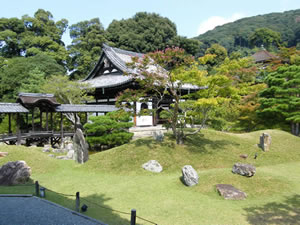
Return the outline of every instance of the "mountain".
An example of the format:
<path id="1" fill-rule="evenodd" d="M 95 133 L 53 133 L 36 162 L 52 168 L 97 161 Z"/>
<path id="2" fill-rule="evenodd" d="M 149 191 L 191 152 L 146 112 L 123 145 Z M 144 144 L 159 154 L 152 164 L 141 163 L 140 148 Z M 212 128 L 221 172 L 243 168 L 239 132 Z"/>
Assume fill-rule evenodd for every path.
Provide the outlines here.
<path id="1" fill-rule="evenodd" d="M 256 29 L 261 28 L 268 28 L 281 34 L 281 38 L 283 43 L 288 47 L 295 46 L 298 44 L 300 45 L 300 9 L 278 13 L 273 13 L 255 16 L 241 19 L 234 22 L 219 26 L 212 30 L 200 35 L 194 38 L 201 41 L 208 47 L 213 43 L 218 43 L 227 48 L 228 51 L 231 52 L 239 49 L 244 47 L 248 48 L 252 47 L 250 45 L 249 37 Z"/>

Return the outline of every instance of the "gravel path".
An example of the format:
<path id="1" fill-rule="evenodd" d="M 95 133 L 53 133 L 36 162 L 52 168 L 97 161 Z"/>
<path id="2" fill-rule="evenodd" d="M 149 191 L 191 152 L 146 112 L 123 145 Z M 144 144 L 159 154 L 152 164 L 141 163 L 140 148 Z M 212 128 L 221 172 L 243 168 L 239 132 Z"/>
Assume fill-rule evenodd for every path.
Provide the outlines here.
<path id="1" fill-rule="evenodd" d="M 35 197 L 0 197 L 0 225 L 97 225 L 105 225 L 101 222 L 71 210 L 65 208 L 49 201 Z"/>

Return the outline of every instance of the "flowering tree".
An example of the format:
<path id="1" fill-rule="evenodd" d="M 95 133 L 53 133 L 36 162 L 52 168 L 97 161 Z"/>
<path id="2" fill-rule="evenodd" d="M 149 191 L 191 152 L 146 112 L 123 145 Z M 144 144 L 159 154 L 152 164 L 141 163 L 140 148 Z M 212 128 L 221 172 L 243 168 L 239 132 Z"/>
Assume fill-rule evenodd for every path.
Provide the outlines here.
<path id="1" fill-rule="evenodd" d="M 220 75 L 212 76 L 207 76 L 207 71 L 199 69 L 197 61 L 191 56 L 185 54 L 184 50 L 177 48 L 168 48 L 163 51 L 158 51 L 147 54 L 142 58 L 134 58 L 130 66 L 136 70 L 137 74 L 131 74 L 140 85 L 139 90 L 127 90 L 118 97 L 118 107 L 122 102 L 129 101 L 148 101 L 148 98 L 157 98 L 157 106 L 156 111 L 163 107 L 159 104 L 166 98 L 173 99 L 169 108 L 163 108 L 162 114 L 167 121 L 167 125 L 171 130 L 176 140 L 177 144 L 183 144 L 185 138 L 189 135 L 195 134 L 201 130 L 208 118 L 212 109 L 213 109 L 230 97 L 230 91 L 224 91 L 230 88 L 230 79 L 225 76 Z M 191 121 L 195 117 L 201 120 L 199 127 L 191 132 L 186 131 L 186 123 Z M 187 89 L 194 90 L 194 93 L 187 93 Z"/>

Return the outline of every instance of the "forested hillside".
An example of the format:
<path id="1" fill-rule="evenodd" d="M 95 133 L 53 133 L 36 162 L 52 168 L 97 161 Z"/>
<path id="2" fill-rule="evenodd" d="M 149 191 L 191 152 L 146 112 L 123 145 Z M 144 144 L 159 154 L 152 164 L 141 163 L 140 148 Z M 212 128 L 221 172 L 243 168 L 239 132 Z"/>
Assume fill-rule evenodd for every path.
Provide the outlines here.
<path id="1" fill-rule="evenodd" d="M 280 35 L 280 42 L 287 47 L 295 46 L 299 43 L 300 39 L 300 9 L 296 10 L 292 10 L 281 13 L 273 13 L 246 18 L 241 19 L 234 22 L 230 23 L 220 26 L 197 37 L 195 39 L 202 41 L 207 47 L 214 43 L 217 43 L 225 47 L 230 52 L 237 50 L 241 48 L 251 48 L 256 46 L 261 43 L 257 43 L 253 40 L 255 32 L 256 31 L 261 28 L 267 28 L 271 30 L 276 33 L 278 32 Z"/>

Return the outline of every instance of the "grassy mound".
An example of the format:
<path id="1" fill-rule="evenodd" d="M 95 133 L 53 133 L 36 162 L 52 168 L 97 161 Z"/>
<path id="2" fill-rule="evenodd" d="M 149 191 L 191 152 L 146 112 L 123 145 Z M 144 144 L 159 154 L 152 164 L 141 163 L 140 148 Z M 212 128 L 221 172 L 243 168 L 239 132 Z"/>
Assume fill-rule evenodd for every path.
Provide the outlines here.
<path id="1" fill-rule="evenodd" d="M 300 211 L 292 212 L 293 216 L 276 211 L 278 204 L 289 209 L 293 205 L 300 204 L 300 200 L 297 196 L 300 190 L 300 166 L 300 156 L 299 152 L 300 138 L 279 130 L 266 130 L 272 137 L 272 144 L 269 152 L 263 152 L 257 146 L 261 132 L 238 134 L 224 133 L 211 130 L 205 130 L 200 134 L 189 138 L 183 146 L 175 145 L 171 137 L 166 137 L 163 143 L 156 142 L 150 138 L 137 140 L 125 145 L 103 152 L 91 155 L 89 161 L 82 166 L 71 161 L 64 161 L 51 158 L 39 148 L 31 148 L 1 145 L 0 151 L 9 151 L 9 156 L 0 159 L 0 166 L 8 161 L 25 160 L 32 169 L 32 179 L 37 180 L 46 187 L 60 193 L 73 194 L 78 191 L 87 201 L 81 200 L 89 206 L 86 214 L 109 224 L 129 224 L 130 217 L 111 210 L 115 209 L 128 212 L 133 208 L 137 209 L 138 215 L 154 221 L 159 224 L 268 224 L 276 223 L 287 224 L 296 224 L 300 217 Z M 231 184 L 247 193 L 249 197 L 244 201 L 230 201 L 224 200 L 216 193 L 215 186 L 219 183 Z M 185 165 L 192 165 L 199 174 L 199 185 L 192 187 L 185 187 L 181 181 L 181 168 Z M 257 172 L 254 177 L 248 178 L 237 175 L 231 173 L 232 165 L 237 162 L 251 163 L 257 167 Z M 49 199 L 72 209 L 74 208 L 74 198 L 54 193 L 47 193 Z M 154 174 L 142 169 L 141 165 L 151 159 L 158 160 L 165 170 L 159 174 Z M 13 188 L 0 187 L 0 193 L 20 193 L 20 187 Z M 102 209 L 88 201 L 94 202 L 109 209 Z M 247 159 L 240 158 L 240 154 L 249 154 Z M 149 224 L 139 219 L 137 224 Z M 35 191 L 24 187 L 23 192 Z M 255 161 L 254 157 L 256 151 L 259 155 Z"/>

